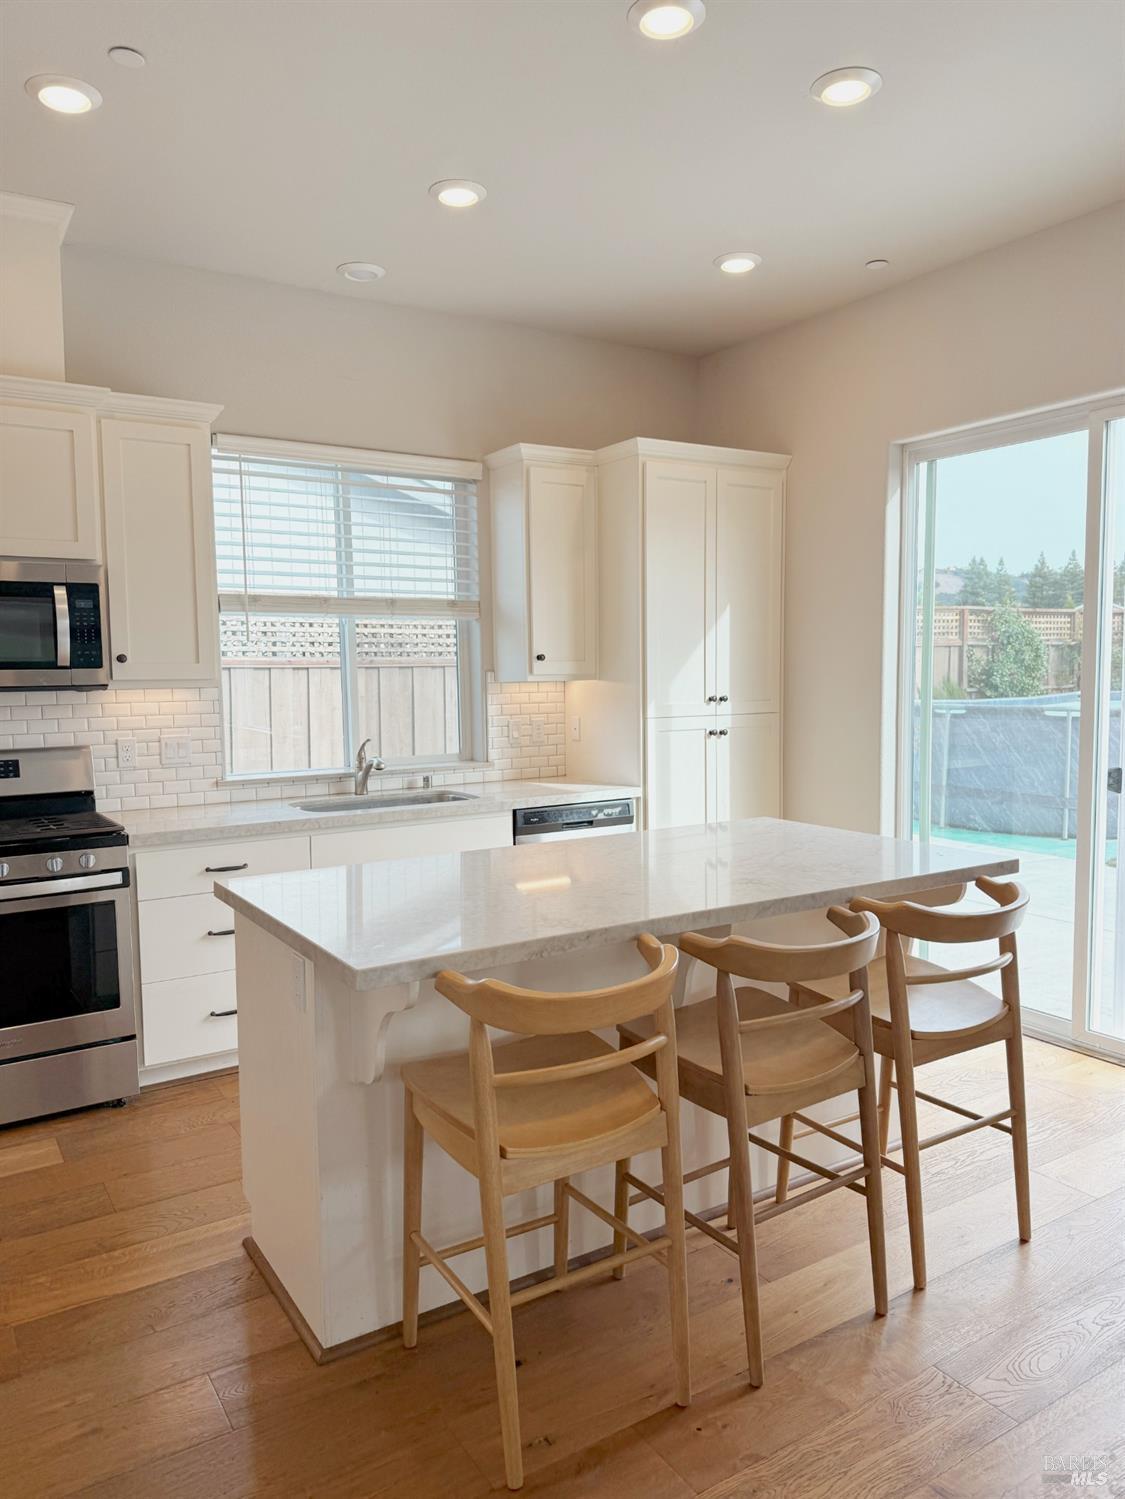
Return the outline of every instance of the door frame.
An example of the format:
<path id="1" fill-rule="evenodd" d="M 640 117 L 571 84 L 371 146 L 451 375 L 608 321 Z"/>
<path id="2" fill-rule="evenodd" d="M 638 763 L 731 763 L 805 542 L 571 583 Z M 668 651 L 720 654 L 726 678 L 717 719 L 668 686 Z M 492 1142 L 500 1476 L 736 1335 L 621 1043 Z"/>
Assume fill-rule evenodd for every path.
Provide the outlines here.
<path id="1" fill-rule="evenodd" d="M 1083 630 L 1082 681 L 1096 687 L 1081 697 L 1072 998 L 1069 1019 L 1024 1010 L 1025 1033 L 1120 1061 L 1125 1059 L 1125 1042 L 1089 1031 L 1087 1020 L 1091 959 L 1101 931 L 1101 877 L 1097 858 L 1105 824 L 1105 755 L 1108 745 L 1108 682 L 1111 651 L 1101 649 L 1112 600 L 1112 531 L 1103 477 L 1105 423 L 1125 413 L 1125 391 L 1112 391 L 1091 398 L 896 444 L 892 446 L 887 533 L 890 550 L 897 537 L 898 569 L 894 603 L 895 629 L 887 632 L 887 647 L 896 654 L 885 676 L 894 683 L 894 702 L 887 704 L 893 723 L 893 821 L 895 837 L 913 840 L 913 731 L 915 667 L 918 641 L 916 591 L 920 538 L 916 482 L 923 465 L 946 458 L 1082 431 L 1087 431 L 1087 494 L 1085 524 L 1085 577 L 1096 581 L 1098 630 Z"/>

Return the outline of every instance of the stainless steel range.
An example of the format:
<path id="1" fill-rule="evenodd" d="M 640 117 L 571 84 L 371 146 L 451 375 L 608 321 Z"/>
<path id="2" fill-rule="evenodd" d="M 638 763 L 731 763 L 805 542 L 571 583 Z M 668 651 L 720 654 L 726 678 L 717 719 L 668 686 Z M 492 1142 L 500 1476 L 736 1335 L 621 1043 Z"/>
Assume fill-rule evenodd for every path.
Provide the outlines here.
<path id="1" fill-rule="evenodd" d="M 121 825 L 96 812 L 92 755 L 87 746 L 0 751 L 0 1124 L 126 1098 L 139 1092 L 127 838 Z"/>

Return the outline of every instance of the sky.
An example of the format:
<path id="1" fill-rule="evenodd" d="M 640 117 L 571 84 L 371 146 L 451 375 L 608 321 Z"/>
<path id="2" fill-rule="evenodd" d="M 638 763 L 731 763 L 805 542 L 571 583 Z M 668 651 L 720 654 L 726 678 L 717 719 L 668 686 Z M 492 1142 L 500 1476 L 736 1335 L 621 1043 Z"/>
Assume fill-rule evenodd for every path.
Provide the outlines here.
<path id="1" fill-rule="evenodd" d="M 1075 549 L 1080 561 L 1084 556 L 1088 433 L 1083 431 L 939 460 L 937 475 L 937 529 L 935 555 L 939 568 L 962 566 L 975 554 L 983 556 L 992 568 L 1000 556 L 1013 576 L 1031 570 L 1042 550 L 1052 566 L 1060 567 Z"/>

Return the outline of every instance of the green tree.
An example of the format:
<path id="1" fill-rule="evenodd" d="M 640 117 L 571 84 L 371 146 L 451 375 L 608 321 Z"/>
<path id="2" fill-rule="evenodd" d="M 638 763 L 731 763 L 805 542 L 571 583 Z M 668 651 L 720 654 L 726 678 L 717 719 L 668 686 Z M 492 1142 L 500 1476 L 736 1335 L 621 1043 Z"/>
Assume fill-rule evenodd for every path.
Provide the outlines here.
<path id="1" fill-rule="evenodd" d="M 1024 603 L 1030 608 L 1041 609 L 1054 607 L 1058 591 L 1058 582 L 1056 570 L 1047 563 L 1045 555 L 1042 551 L 1035 565 L 1028 577 Z"/>
<path id="2" fill-rule="evenodd" d="M 1082 606 L 1084 594 L 1084 569 L 1073 549 L 1070 556 L 1059 573 L 1060 591 L 1060 607 L 1073 609 Z"/>
<path id="3" fill-rule="evenodd" d="M 970 685 L 984 698 L 1014 698 L 1035 696 L 1045 691 L 1047 672 L 1047 651 L 1043 640 L 1015 606 L 1006 601 L 995 608 L 990 625 L 990 649 L 987 660 L 974 660 L 970 667 Z"/>
<path id="4" fill-rule="evenodd" d="M 960 601 L 964 605 L 989 605 L 992 601 L 992 593 L 993 579 L 987 563 L 983 558 L 974 555 L 964 570 Z"/>
<path id="5" fill-rule="evenodd" d="M 1003 557 L 999 557 L 996 570 L 992 577 L 991 602 L 997 606 L 1014 600 L 1014 590 L 1012 580 L 1006 568 Z"/>
<path id="6" fill-rule="evenodd" d="M 1125 559 L 1114 567 L 1113 602 L 1117 605 L 1125 605 Z"/>

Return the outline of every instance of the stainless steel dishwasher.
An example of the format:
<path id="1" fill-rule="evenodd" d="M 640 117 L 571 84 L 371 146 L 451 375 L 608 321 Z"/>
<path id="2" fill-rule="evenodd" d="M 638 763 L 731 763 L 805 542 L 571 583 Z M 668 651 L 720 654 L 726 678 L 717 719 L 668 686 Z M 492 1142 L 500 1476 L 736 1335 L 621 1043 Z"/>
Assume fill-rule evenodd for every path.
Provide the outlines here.
<path id="1" fill-rule="evenodd" d="M 607 801 L 518 809 L 514 813 L 514 844 L 545 842 L 556 839 L 601 836 L 635 831 L 636 822 L 635 803 L 630 797 Z"/>

